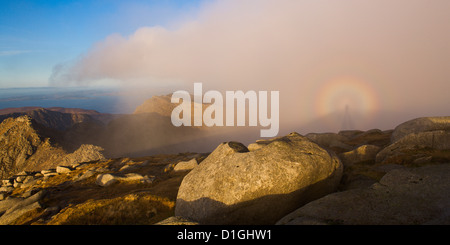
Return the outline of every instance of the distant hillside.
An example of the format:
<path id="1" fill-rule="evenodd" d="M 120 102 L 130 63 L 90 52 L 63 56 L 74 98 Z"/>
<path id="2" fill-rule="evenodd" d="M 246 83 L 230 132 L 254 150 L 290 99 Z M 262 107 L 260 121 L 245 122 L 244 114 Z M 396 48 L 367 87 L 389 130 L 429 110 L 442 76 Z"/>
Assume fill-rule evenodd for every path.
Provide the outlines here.
<path id="1" fill-rule="evenodd" d="M 110 114 L 103 114 L 93 110 L 87 110 L 76 108 L 68 108 L 54 107 L 50 108 L 32 107 L 23 107 L 19 108 L 9 108 L 0 110 L 0 123 L 7 118 L 15 118 L 26 115 L 30 117 L 39 123 L 46 127 L 55 129 L 60 130 L 66 130 L 74 126 L 75 124 L 89 122 L 103 124 L 108 122 L 118 116 Z"/>
<path id="2" fill-rule="evenodd" d="M 142 104 L 138 106 L 134 112 L 134 114 L 152 113 L 156 113 L 163 116 L 171 117 L 173 111 L 176 107 L 180 105 L 181 101 L 177 104 L 178 103 L 171 103 L 172 94 L 167 95 L 159 96 L 153 96 Z M 191 95 L 191 119 L 193 124 L 194 116 L 194 108 L 200 108 L 201 106 L 203 112 L 210 104 L 205 103 L 201 105 L 197 103 L 194 103 L 194 97 L 195 96 Z"/>
<path id="3" fill-rule="evenodd" d="M 171 96 L 173 95 L 169 94 L 171 95 L 155 96 L 154 96 L 147 100 L 142 104 L 138 106 L 134 112 L 134 114 L 149 113 L 157 113 L 163 116 L 169 116 L 170 118 L 172 110 L 178 105 L 171 103 Z"/>
<path id="4" fill-rule="evenodd" d="M 41 107 L 37 107 L 29 106 L 31 107 L 26 107 L 8 108 L 0 109 L 0 115 L 23 112 L 28 112 L 39 109 L 45 109 L 49 111 L 55 111 L 63 113 L 82 114 L 97 115 L 102 113 L 99 112 L 94 110 L 90 110 L 78 108 L 73 108 L 53 107 L 45 108 Z"/>

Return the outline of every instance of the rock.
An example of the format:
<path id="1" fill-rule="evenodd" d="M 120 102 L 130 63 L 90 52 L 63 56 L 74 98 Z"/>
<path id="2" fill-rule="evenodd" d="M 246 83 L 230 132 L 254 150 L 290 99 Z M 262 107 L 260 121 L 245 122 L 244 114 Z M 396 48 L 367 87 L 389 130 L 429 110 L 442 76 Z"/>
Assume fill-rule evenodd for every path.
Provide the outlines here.
<path id="1" fill-rule="evenodd" d="M 397 126 L 394 130 L 391 137 L 391 141 L 393 144 L 405 136 L 412 133 L 416 133 L 423 132 L 441 130 L 450 130 L 450 116 L 446 116 L 444 117 L 423 117 L 414 119 L 403 123 Z"/>
<path id="2" fill-rule="evenodd" d="M 125 165 L 119 169 L 119 172 L 131 171 L 135 171 L 141 168 L 142 166 L 138 164 L 129 165 L 127 164 Z"/>
<path id="3" fill-rule="evenodd" d="M 4 200 L 0 201 L 0 214 L 2 214 L 6 211 L 11 207 L 16 205 L 18 203 L 24 199 L 22 198 L 13 197 L 9 197 Z"/>
<path id="4" fill-rule="evenodd" d="M 0 123 L 0 163 L 2 164 L 2 168 L 0 172 L 0 177 L 5 178 L 12 176 L 15 172 L 23 169 L 23 166 L 27 166 L 29 158 L 43 145 L 41 134 L 37 131 L 35 122 L 29 116 L 22 116 L 24 117 L 12 118 L 7 118 Z"/>
<path id="5" fill-rule="evenodd" d="M 263 145 L 261 144 L 256 143 L 252 143 L 247 146 L 247 147 L 249 151 L 254 151 L 259 149 L 263 147 Z"/>
<path id="6" fill-rule="evenodd" d="M 339 131 L 338 134 L 339 135 L 343 136 L 347 138 L 352 138 L 359 135 L 363 133 L 365 131 L 357 130 L 341 130 L 343 131 Z"/>
<path id="7" fill-rule="evenodd" d="M 97 178 L 96 183 L 101 186 L 106 187 L 118 182 L 138 182 L 148 184 L 153 182 L 155 178 L 152 175 L 151 177 L 147 176 L 143 176 L 139 174 L 135 173 L 127 173 L 129 174 L 125 174 L 125 176 L 118 176 L 110 174 L 100 174 Z"/>
<path id="8" fill-rule="evenodd" d="M 182 217 L 177 216 L 173 216 L 154 224 L 157 225 L 199 225 L 199 223 Z"/>
<path id="9" fill-rule="evenodd" d="M 173 170 L 176 164 L 174 163 L 169 163 L 171 164 L 167 164 L 164 169 L 163 172 L 165 173 L 169 172 Z"/>
<path id="10" fill-rule="evenodd" d="M 14 189 L 14 187 L 12 186 L 3 186 L 1 187 L 0 188 L 0 192 L 4 192 L 9 193 L 13 191 Z"/>
<path id="11" fill-rule="evenodd" d="M 40 182 L 42 180 L 38 179 L 34 179 L 32 176 L 28 176 L 32 178 L 27 178 L 22 184 L 21 186 L 22 188 L 26 188 L 34 185 Z"/>
<path id="12" fill-rule="evenodd" d="M 25 192 L 20 196 L 23 198 L 27 198 L 32 196 L 42 190 L 39 188 L 33 188 Z"/>
<path id="13" fill-rule="evenodd" d="M 109 174 L 102 174 L 98 175 L 96 180 L 96 184 L 103 187 L 106 187 L 118 182 L 118 180 L 115 175 Z"/>
<path id="14" fill-rule="evenodd" d="M 379 171 L 387 173 L 388 172 L 397 169 L 402 169 L 406 168 L 405 166 L 397 164 L 383 164 L 374 167 L 372 168 L 376 171 Z"/>
<path id="15" fill-rule="evenodd" d="M 81 176 L 76 176 L 74 177 L 74 181 L 80 181 L 90 178 L 90 177 L 95 175 L 97 173 L 93 170 L 87 170 L 87 171 L 80 175 Z"/>
<path id="16" fill-rule="evenodd" d="M 345 166 L 349 166 L 353 165 L 357 163 L 367 162 L 371 161 L 375 162 L 375 159 L 376 155 L 381 149 L 380 147 L 372 145 L 363 145 L 353 150 L 348 152 L 342 153 L 338 155 L 344 165 Z"/>
<path id="17" fill-rule="evenodd" d="M 56 163 L 69 166 L 75 162 L 80 162 L 96 160 L 103 157 L 100 152 L 102 148 L 88 145 L 82 145 L 78 150 L 73 153 L 68 154 L 60 145 L 69 142 L 62 142 L 62 132 L 57 132 L 46 127 L 49 123 L 54 126 L 59 125 L 56 122 L 64 123 L 65 120 L 60 121 L 61 117 L 71 120 L 72 115 L 63 113 L 58 113 L 51 115 L 45 109 L 32 112 L 39 114 L 45 111 L 38 123 L 35 117 L 31 116 L 22 116 L 16 117 L 21 114 L 9 115 L 0 115 L 0 162 L 2 166 L 0 173 L 0 178 L 7 178 L 12 176 L 21 171 L 26 170 L 34 171 L 44 169 L 54 168 Z M 84 115 L 73 115 L 77 118 L 88 118 Z M 27 173 L 22 175 L 28 175 Z"/>
<path id="18" fill-rule="evenodd" d="M 249 144 L 247 150 L 250 151 L 254 151 L 260 149 L 269 144 L 273 142 L 274 141 L 278 140 L 282 137 L 278 137 L 276 138 L 265 140 L 256 140 L 256 142 L 254 143 Z"/>
<path id="19" fill-rule="evenodd" d="M 373 145 L 381 147 L 383 147 L 389 144 L 392 132 L 390 131 L 383 131 L 379 129 L 371 129 L 349 138 L 349 141 L 346 143 L 357 146 L 364 145 Z"/>
<path id="20" fill-rule="evenodd" d="M 251 152 L 241 143 L 233 142 L 222 143 L 198 166 L 185 176 L 179 188 L 175 211 L 175 215 L 198 221 L 202 224 L 272 224 L 289 212 L 306 203 L 330 193 L 336 189 L 342 175 L 343 166 L 337 157 L 304 137 L 295 133 L 274 140 L 258 150 Z"/>
<path id="21" fill-rule="evenodd" d="M 8 209 L 5 212 L 0 218 L 0 225 L 7 225 L 13 223 L 15 220 L 28 212 L 38 209 L 42 207 L 39 202 L 45 195 L 47 193 L 44 191 L 40 191 L 35 194 L 27 198 L 23 199 L 22 198 L 12 199 L 13 205 L 10 205 Z M 1 202 L 4 202 L 9 200 L 5 200 Z"/>
<path id="22" fill-rule="evenodd" d="M 74 152 L 66 155 L 62 161 L 62 165 L 70 166 L 79 163 L 94 161 L 105 159 L 105 158 L 101 152 L 104 150 L 102 147 L 87 144 L 83 144 Z"/>
<path id="23" fill-rule="evenodd" d="M 68 166 L 57 166 L 56 169 L 56 173 L 60 174 L 67 173 L 71 172 L 73 170 Z"/>
<path id="24" fill-rule="evenodd" d="M 382 162 L 386 160 L 391 157 L 396 156 L 400 154 L 406 154 L 411 155 L 411 153 L 420 150 L 427 149 L 446 150 L 450 149 L 450 131 L 438 130 L 434 131 L 429 131 L 425 132 L 411 133 L 403 137 L 386 147 L 382 150 L 376 155 L 376 162 Z"/>
<path id="25" fill-rule="evenodd" d="M 197 160 L 194 158 L 188 161 L 182 161 L 175 165 L 173 169 L 175 171 L 189 171 L 193 169 L 197 166 L 198 166 Z"/>
<path id="26" fill-rule="evenodd" d="M 36 178 L 40 178 L 44 176 L 42 173 L 38 172 L 39 173 L 35 173 L 34 176 Z"/>
<path id="27" fill-rule="evenodd" d="M 333 149 L 341 149 L 347 151 L 351 150 L 353 147 L 345 143 L 348 139 L 348 138 L 342 135 L 334 133 L 310 133 L 306 135 L 307 138 L 316 143 L 322 147 Z"/>
<path id="28" fill-rule="evenodd" d="M 334 193 L 309 203 L 281 219 L 277 224 L 300 224 L 304 225 L 321 223 L 328 224 L 361 225 L 406 225 L 431 223 L 450 224 L 448 217 L 450 210 L 450 163 L 440 165 L 431 165 L 418 168 L 408 168 L 396 169 L 389 172 L 377 183 L 368 188 L 352 190 Z"/>
<path id="29" fill-rule="evenodd" d="M 2 180 L 2 186 L 12 186 L 13 183 L 12 183 L 10 179 L 5 179 L 7 180 Z"/>
<path id="30" fill-rule="evenodd" d="M 414 164 L 422 164 L 426 163 L 431 162 L 431 161 L 433 157 L 431 156 L 426 156 L 418 158 L 413 161 Z"/>
<path id="31" fill-rule="evenodd" d="M 42 208 L 42 207 L 39 202 L 35 202 L 31 204 L 17 209 L 13 212 L 5 214 L 0 217 L 0 225 L 8 225 L 12 223 L 23 215 L 34 210 Z"/>
<path id="32" fill-rule="evenodd" d="M 44 173 L 44 177 L 48 179 L 48 177 L 50 177 L 58 175 L 58 173 L 54 172 L 50 172 L 45 174 Z"/>
<path id="33" fill-rule="evenodd" d="M 360 175 L 349 176 L 351 177 L 346 177 L 346 179 L 345 181 L 341 181 L 340 191 L 355 189 L 366 188 L 377 182 L 377 181 L 367 176 L 362 175 L 358 174 Z"/>
<path id="34" fill-rule="evenodd" d="M 45 176 L 47 174 L 52 173 L 56 173 L 56 169 L 45 169 L 47 170 L 42 170 L 41 173 L 42 174 Z"/>
<path id="35" fill-rule="evenodd" d="M 26 171 L 22 171 L 14 175 L 17 176 L 27 176 L 31 174 L 31 172 Z"/>
<path id="36" fill-rule="evenodd" d="M 16 188 L 20 187 L 22 183 L 21 182 L 17 182 L 16 179 L 13 184 L 13 187 Z"/>
<path id="37" fill-rule="evenodd" d="M 153 182 L 154 181 L 154 177 L 152 176 L 150 177 L 146 175 L 147 176 L 143 176 L 139 174 L 135 173 L 128 173 L 127 175 L 126 173 L 124 177 L 117 177 L 118 180 L 124 182 L 130 182 L 137 181 L 141 183 L 144 183 L 149 184 Z"/>
<path id="38" fill-rule="evenodd" d="M 14 181 L 20 183 L 22 183 L 24 181 L 27 176 L 26 176 L 20 175 L 22 176 L 17 176 Z"/>
<path id="39" fill-rule="evenodd" d="M 56 169 L 45 169 L 47 170 L 42 170 L 40 173 L 45 177 L 49 177 L 58 175 L 58 172 L 57 174 Z"/>

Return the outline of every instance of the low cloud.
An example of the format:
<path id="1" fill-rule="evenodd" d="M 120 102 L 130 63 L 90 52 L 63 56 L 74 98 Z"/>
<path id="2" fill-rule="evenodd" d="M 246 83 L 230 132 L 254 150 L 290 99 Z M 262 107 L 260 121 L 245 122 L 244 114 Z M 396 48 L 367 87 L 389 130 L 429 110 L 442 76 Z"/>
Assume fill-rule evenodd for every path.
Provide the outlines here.
<path id="1" fill-rule="evenodd" d="M 427 1 L 416 0 L 344 1 L 321 0 L 317 1 L 267 0 L 248 1 L 230 0 L 205 3 L 196 18 L 179 23 L 175 30 L 161 27 L 142 27 L 127 38 L 116 33 L 93 45 L 89 51 L 72 62 L 56 65 L 50 79 L 51 85 L 86 85 L 109 81 L 126 85 L 155 85 L 167 84 L 174 87 L 173 91 L 192 87 L 194 82 L 202 82 L 206 90 L 280 90 L 281 122 L 291 122 L 300 125 L 312 124 L 322 115 L 317 112 L 318 97 L 329 84 L 339 84 L 336 80 L 350 79 L 370 91 L 378 105 L 369 108 L 360 106 L 357 100 L 347 102 L 336 93 L 329 104 L 342 104 L 341 109 L 331 108 L 326 113 L 338 113 L 340 118 L 346 113 L 353 113 L 352 122 L 360 129 L 382 126 L 390 127 L 411 117 L 444 114 L 448 114 L 450 83 L 450 72 L 447 67 L 450 62 L 450 34 L 448 30 L 450 2 L 445 0 Z M 398 115 L 386 124 L 387 115 Z M 341 82 L 342 86 L 351 83 Z M 348 93 L 342 91 L 344 98 Z M 340 120 L 336 125 L 343 125 Z"/>

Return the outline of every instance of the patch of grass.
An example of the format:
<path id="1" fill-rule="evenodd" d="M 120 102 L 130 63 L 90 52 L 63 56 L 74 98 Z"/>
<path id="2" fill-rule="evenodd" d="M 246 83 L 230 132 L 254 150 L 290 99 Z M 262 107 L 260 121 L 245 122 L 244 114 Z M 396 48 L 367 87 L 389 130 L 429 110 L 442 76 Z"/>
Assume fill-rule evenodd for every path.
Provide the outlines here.
<path id="1" fill-rule="evenodd" d="M 48 224 L 53 225 L 150 225 L 162 220 L 173 215 L 174 211 L 175 203 L 167 198 L 160 197 L 143 193 L 131 194 L 116 198 L 110 199 L 92 200 L 92 199 L 77 205 L 70 205 L 54 217 Z"/>
<path id="2" fill-rule="evenodd" d="M 30 211 L 24 214 L 9 225 L 28 225 L 32 224 L 38 220 L 45 212 L 44 213 L 44 209 L 40 208 L 38 208 Z"/>

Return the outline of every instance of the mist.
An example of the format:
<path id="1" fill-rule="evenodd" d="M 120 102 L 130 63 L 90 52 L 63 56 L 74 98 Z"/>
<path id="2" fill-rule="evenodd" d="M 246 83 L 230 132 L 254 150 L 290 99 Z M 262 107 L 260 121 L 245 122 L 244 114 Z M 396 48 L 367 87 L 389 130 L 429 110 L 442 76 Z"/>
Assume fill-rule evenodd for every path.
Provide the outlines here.
<path id="1" fill-rule="evenodd" d="M 141 27 L 129 36 L 113 34 L 92 45 L 91 49 L 70 62 L 56 64 L 48 82 L 53 86 L 92 85 L 102 83 L 119 84 L 126 87 L 160 87 L 193 91 L 194 82 L 202 82 L 205 90 L 280 91 L 280 135 L 294 131 L 302 133 L 341 130 L 346 125 L 362 130 L 374 128 L 391 129 L 400 123 L 417 117 L 450 115 L 448 92 L 450 88 L 450 33 L 447 26 L 450 21 L 450 2 L 446 0 L 423 1 L 415 0 L 343 1 L 321 0 L 317 1 L 263 0 L 246 1 L 231 0 L 227 1 L 206 1 L 194 19 L 184 20 L 169 28 L 158 26 Z"/>

